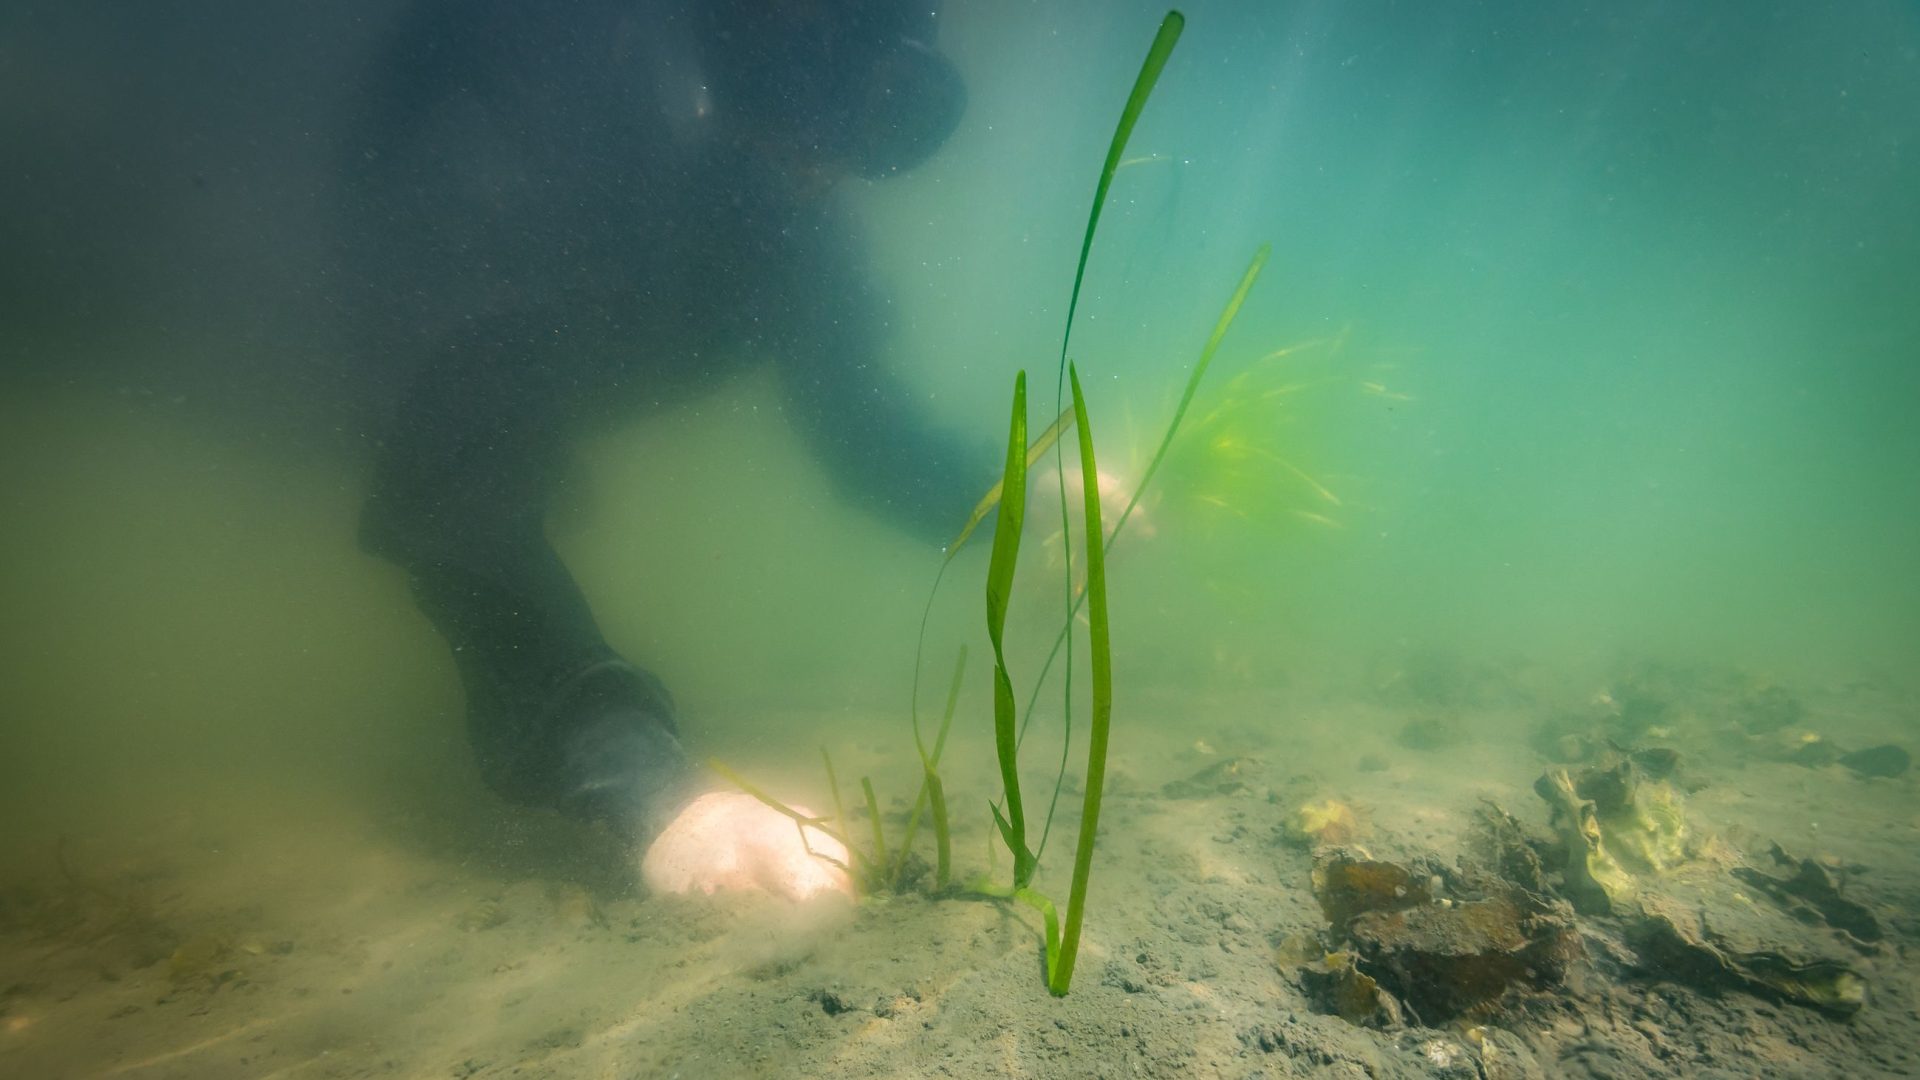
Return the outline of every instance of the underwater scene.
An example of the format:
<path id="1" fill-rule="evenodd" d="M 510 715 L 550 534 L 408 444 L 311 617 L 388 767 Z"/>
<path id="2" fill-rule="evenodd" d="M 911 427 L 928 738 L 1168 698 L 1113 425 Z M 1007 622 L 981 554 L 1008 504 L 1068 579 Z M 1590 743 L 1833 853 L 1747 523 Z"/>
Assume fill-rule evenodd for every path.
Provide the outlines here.
<path id="1" fill-rule="evenodd" d="M 11 4 L 0 13 L 0 990 L 0 1077 L 51 1078 L 1800 1077 L 1920 1076 L 1920 423 L 1920 9 L 1902 1 L 1196 0 L 1176 10 L 1132 0 L 355 0 L 325 5 L 187 0 L 173 5 Z"/>

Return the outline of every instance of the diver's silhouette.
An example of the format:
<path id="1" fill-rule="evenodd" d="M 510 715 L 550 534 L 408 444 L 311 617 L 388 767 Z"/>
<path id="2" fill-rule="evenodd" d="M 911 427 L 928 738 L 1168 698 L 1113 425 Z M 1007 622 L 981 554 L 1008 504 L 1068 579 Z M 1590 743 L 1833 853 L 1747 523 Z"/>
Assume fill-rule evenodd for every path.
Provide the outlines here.
<path id="1" fill-rule="evenodd" d="M 932 434 L 878 356 L 876 300 L 828 193 L 840 175 L 885 176 L 928 157 L 958 122 L 965 95 L 956 72 L 932 49 L 934 21 L 925 4 L 878 0 L 836 2 L 427 0 L 406 17 L 373 77 L 349 153 L 349 205 L 356 219 L 340 300 L 359 325 L 365 354 L 415 372 L 379 451 L 361 525 L 363 546 L 405 569 L 420 607 L 452 646 L 467 694 L 471 739 L 489 785 L 511 799 L 614 822 L 644 842 L 692 789 L 670 698 L 658 681 L 608 648 L 580 591 L 543 534 L 547 507 L 570 433 L 597 416 L 651 407 L 721 378 L 740 357 L 765 355 L 778 363 L 788 413 L 850 497 L 936 536 L 992 471 L 988 454 Z"/>

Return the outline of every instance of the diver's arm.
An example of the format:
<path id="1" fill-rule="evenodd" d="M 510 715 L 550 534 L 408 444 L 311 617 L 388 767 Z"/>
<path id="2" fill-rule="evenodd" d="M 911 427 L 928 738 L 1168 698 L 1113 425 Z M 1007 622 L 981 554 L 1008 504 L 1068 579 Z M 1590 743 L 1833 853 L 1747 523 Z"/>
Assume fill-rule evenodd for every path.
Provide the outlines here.
<path id="1" fill-rule="evenodd" d="M 621 658 L 602 638 L 583 594 L 544 536 L 545 509 L 558 474 L 576 386 L 601 384 L 575 367 L 583 348 L 563 335 L 531 330 L 554 319 L 489 324 L 424 368 L 381 446 L 362 521 L 362 545 L 404 568 L 420 610 L 446 638 L 466 690 L 469 735 L 484 778 L 504 798 L 607 824 L 635 845 L 643 881 L 656 892 L 705 893 L 734 888 L 760 889 L 799 899 L 850 888 L 844 874 L 811 854 L 790 821 L 743 793 L 713 790 L 718 779 L 695 766 L 677 738 L 672 698 L 658 679 Z M 835 850 L 829 837 L 815 836 L 814 850 Z"/>
<path id="2" fill-rule="evenodd" d="M 917 394 L 881 354 L 878 331 L 880 303 L 859 276 L 840 267 L 816 265 L 817 274 L 807 286 L 822 302 L 803 306 L 808 316 L 782 345 L 779 361 L 789 418 L 811 447 L 843 496 L 924 538 L 940 543 L 950 540 L 966 520 L 967 513 L 996 477 L 999 464 L 992 438 L 962 436 L 935 420 L 929 398 Z"/>

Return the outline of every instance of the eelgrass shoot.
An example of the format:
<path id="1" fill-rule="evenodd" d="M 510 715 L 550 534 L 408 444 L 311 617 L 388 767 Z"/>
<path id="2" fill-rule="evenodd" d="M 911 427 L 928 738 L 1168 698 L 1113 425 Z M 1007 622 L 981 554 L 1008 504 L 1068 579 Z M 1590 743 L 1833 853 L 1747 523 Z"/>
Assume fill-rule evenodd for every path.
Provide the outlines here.
<path id="1" fill-rule="evenodd" d="M 860 778 L 863 800 L 871 825 L 871 849 L 864 852 L 856 842 L 833 761 L 824 746 L 821 754 L 834 811 L 833 819 L 804 814 L 766 793 L 718 759 L 707 759 L 710 768 L 744 792 L 794 822 L 809 853 L 846 871 L 856 894 L 864 896 L 903 891 L 915 885 L 916 865 L 910 859 L 923 812 L 929 812 L 938 855 L 932 892 L 939 895 L 947 890 L 951 872 L 951 843 L 944 790 L 937 770 L 951 726 L 966 666 L 967 650 L 962 647 L 957 658 L 942 719 L 932 748 L 919 744 L 923 780 L 898 849 L 889 848 L 878 799 L 870 777 Z M 807 845 L 805 828 L 814 828 L 847 848 L 850 862 L 844 863 Z"/>
<path id="2" fill-rule="evenodd" d="M 965 668 L 965 650 L 956 664 L 940 728 L 931 745 L 924 739 L 918 711 L 921 662 L 930 611 L 947 569 L 980 523 L 998 507 L 985 586 L 988 637 L 993 651 L 993 736 L 1001 783 L 1000 802 L 989 804 L 999 838 L 1013 857 L 1012 883 L 1000 886 L 984 875 L 969 882 L 967 891 L 977 896 L 1019 900 L 1042 915 L 1047 989 L 1057 997 L 1068 993 L 1075 967 L 1096 846 L 1113 709 L 1111 639 L 1106 584 L 1106 557 L 1162 462 L 1201 381 L 1268 256 L 1265 246 L 1254 256 L 1205 345 L 1156 452 L 1111 530 L 1103 528 L 1098 472 L 1088 408 L 1078 371 L 1068 355 L 1080 293 L 1102 210 L 1133 129 L 1184 27 L 1184 17 L 1170 10 L 1149 49 L 1112 138 L 1087 221 L 1062 336 L 1056 382 L 1055 421 L 1037 438 L 1028 442 L 1026 372 L 1016 375 L 1001 481 L 983 497 L 944 555 L 921 617 L 910 718 L 923 776 L 900 846 L 889 849 L 871 780 L 863 777 L 860 784 L 872 825 L 871 852 L 857 851 L 830 758 L 826 762 L 837 822 L 801 814 L 763 794 L 715 761 L 714 766 L 750 794 L 804 827 L 816 827 L 848 846 L 853 865 L 847 869 L 864 893 L 905 887 L 908 862 L 923 813 L 931 820 L 937 846 L 936 894 L 948 887 L 951 857 L 945 791 L 938 772 Z M 1081 474 L 1085 582 L 1076 589 L 1071 573 L 1066 576 L 1065 623 L 1035 683 L 1035 695 L 1063 649 L 1072 654 L 1072 623 L 1082 605 L 1087 609 L 1091 681 L 1088 756 L 1081 815 L 1064 924 L 1053 901 L 1033 887 L 1071 746 L 1072 690 L 1070 672 L 1063 678 L 1067 723 L 1060 767 L 1039 846 L 1028 843 L 1028 821 L 1018 773 L 1018 752 L 1035 699 L 1029 698 L 1024 714 L 1017 708 L 1004 635 L 1025 518 L 1029 469 L 1053 449 L 1067 566 L 1073 566 L 1071 522 L 1060 439 L 1070 421 L 1075 429 Z"/>
<path id="3" fill-rule="evenodd" d="M 1081 457 L 1091 667 L 1093 677 L 1088 766 L 1078 843 L 1064 929 L 1051 900 L 1030 887 L 1039 859 L 1026 843 L 1025 821 L 1018 776 L 1018 718 L 1002 644 L 1006 610 L 1024 517 L 1026 382 L 1024 370 L 1017 376 L 1000 508 L 987 580 L 988 633 L 995 651 L 994 734 L 1003 787 L 1002 806 L 992 806 L 995 822 L 1015 861 L 1011 889 L 982 888 L 988 895 L 1009 895 L 1036 908 L 1042 914 L 1048 990 L 1058 997 L 1068 992 L 1076 960 L 1095 845 L 1111 717 L 1111 659 L 1098 476 L 1090 424 L 1078 375 L 1068 357 L 1077 305 L 1098 224 L 1111 184 L 1135 125 L 1183 29 L 1184 17 L 1172 10 L 1166 15 L 1146 56 L 1115 131 L 1096 188 L 1080 252 L 1061 341 L 1056 388 L 1056 410 L 1060 410 L 1066 382 L 1072 379 L 1072 409 Z M 1055 457 L 1063 542 L 1071 555 L 1071 520 L 1067 501 L 1063 455 L 1056 442 Z M 1070 617 L 1077 601 L 1070 576 L 1066 582 L 1066 606 Z M 1064 681 L 1068 723 L 1072 714 L 1071 674 Z M 1056 777 L 1055 802 L 1061 785 Z"/>

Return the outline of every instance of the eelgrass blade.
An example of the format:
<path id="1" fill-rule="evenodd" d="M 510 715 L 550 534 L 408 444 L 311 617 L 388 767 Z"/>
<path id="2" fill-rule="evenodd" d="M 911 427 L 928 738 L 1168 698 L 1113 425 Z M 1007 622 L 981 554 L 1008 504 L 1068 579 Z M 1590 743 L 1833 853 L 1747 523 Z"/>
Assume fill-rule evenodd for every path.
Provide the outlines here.
<path id="1" fill-rule="evenodd" d="M 910 703 L 910 720 L 916 746 L 924 761 L 927 755 L 920 727 L 918 709 L 920 682 L 927 630 L 932 610 L 946 571 L 978 525 L 1000 501 L 1005 479 L 996 483 L 979 501 L 957 537 L 948 544 L 927 596 L 917 632 Z M 1046 451 L 1052 447 L 1071 418 L 1070 410 L 1065 410 L 1028 446 L 1024 461 L 1025 468 L 1030 469 Z M 956 669 L 941 732 L 932 759 L 936 765 L 939 758 L 938 744 L 943 744 L 958 691 L 960 672 L 964 667 L 965 651 L 963 646 L 960 662 Z M 909 850 L 927 788 L 924 783 L 920 795 L 916 797 L 914 814 L 909 823 L 908 837 L 899 860 L 889 878 L 896 882 L 905 864 L 905 853 Z M 948 841 L 944 834 L 937 837 L 942 850 L 946 849 Z"/>
<path id="2" fill-rule="evenodd" d="M 943 785 L 936 771 L 955 712 L 967 664 L 967 648 L 963 645 L 959 652 L 944 709 L 942 723 L 927 770 L 927 780 L 932 819 L 936 840 L 936 890 L 944 891 L 950 879 L 951 857 L 951 838 Z"/>
<path id="3" fill-rule="evenodd" d="M 951 845 L 944 788 L 937 773 L 929 768 L 924 775 L 928 791 L 931 817 L 936 839 L 936 867 L 935 892 L 944 892 L 949 882 L 951 871 Z"/>
<path id="4" fill-rule="evenodd" d="M 979 524 L 1000 502 L 1005 479 L 995 482 L 976 504 L 968 519 L 953 541 L 946 545 L 943 556 L 924 605 L 916 640 L 910 708 L 911 723 L 916 743 L 924 757 L 924 743 L 920 731 L 918 709 L 920 678 L 928 623 L 946 571 Z M 1047 450 L 1053 446 L 1071 418 L 1070 410 L 1063 410 L 1051 425 L 1028 446 L 1024 464 L 1029 470 Z"/>
<path id="5" fill-rule="evenodd" d="M 1005 659 L 1004 627 L 1016 567 L 1025 508 L 1026 450 L 1026 374 L 1022 370 L 1016 377 L 1002 485 L 1002 501 L 995 528 L 986 585 L 987 628 L 995 660 L 993 697 L 995 745 L 1003 786 L 1005 813 L 994 807 L 994 817 L 1015 861 L 1015 885 L 1024 886 L 1031 878 L 1035 860 L 1025 841 L 1025 820 L 1018 778 L 1014 697 Z"/>
<path id="6" fill-rule="evenodd" d="M 1083 810 L 1064 927 L 1061 934 L 1058 957 L 1049 974 L 1049 989 L 1057 996 L 1066 994 L 1073 974 L 1100 814 L 1112 708 L 1112 677 L 1109 624 L 1096 462 L 1088 414 L 1077 370 L 1068 365 L 1083 473 L 1086 575 L 1092 703 L 1089 730 L 1088 763 L 1084 787 Z"/>
<path id="7" fill-rule="evenodd" d="M 1262 245 L 1256 252 L 1215 324 L 1187 380 L 1180 399 L 1155 452 L 1114 526 L 1105 537 L 1102 553 L 1110 553 L 1159 468 L 1179 430 L 1190 405 L 1220 346 L 1270 256 L 1271 245 Z M 1038 697 L 1069 635 L 1073 619 L 1085 601 L 1086 593 L 1083 589 L 1075 598 L 1028 698 L 1019 728 L 1018 741 L 1022 741 L 1033 716 Z"/>
<path id="8" fill-rule="evenodd" d="M 870 778 L 862 776 L 861 784 L 872 825 L 874 846 L 873 863 L 876 867 L 886 867 L 889 862 L 878 801 Z"/>
<path id="9" fill-rule="evenodd" d="M 1045 969 L 1050 982 L 1052 972 L 1056 970 L 1059 961 L 1061 941 L 1059 922 L 1056 908 L 1051 899 L 1031 888 L 1020 888 L 1012 891 L 1012 898 L 1029 905 L 1041 914 L 1043 921 L 1043 933 Z"/>
<path id="10" fill-rule="evenodd" d="M 1161 465 L 1209 367 L 1271 253 L 1271 244 L 1263 244 L 1256 252 L 1217 321 L 1187 381 L 1173 415 L 1147 467 L 1124 509 L 1116 520 L 1113 535 L 1107 538 L 1105 546 L 1109 546 L 1132 515 L 1149 483 Z"/>
<path id="11" fill-rule="evenodd" d="M 842 844 L 853 858 L 853 848 L 845 835 L 835 832 L 824 817 L 803 815 L 755 786 L 716 758 L 708 758 L 705 764 L 742 791 L 768 807 L 793 821 L 798 829 L 803 848 L 809 854 L 841 869 L 851 877 L 855 875 L 854 868 L 834 857 L 812 849 L 804 830 L 811 828 Z"/>
<path id="12" fill-rule="evenodd" d="M 835 812 L 835 819 L 842 837 L 851 835 L 849 824 L 835 770 L 827 749 L 822 745 L 821 753 L 829 784 L 830 792 Z M 850 846 L 849 850 L 850 858 L 855 864 L 863 869 L 863 873 L 853 875 L 856 888 L 864 888 L 872 883 L 862 881 L 862 876 L 870 876 L 873 872 L 871 867 L 866 866 L 864 858 Z"/>
<path id="13" fill-rule="evenodd" d="M 886 877 L 897 888 L 902 878 L 907 858 L 917 834 L 920 819 L 931 797 L 933 801 L 933 818 L 938 858 L 937 890 L 945 887 L 950 856 L 950 838 L 948 834 L 943 786 L 939 782 L 937 770 L 956 709 L 967 663 L 968 650 L 963 644 L 958 653 L 934 747 L 930 753 L 918 736 L 916 715 L 916 745 L 923 768 L 923 780 L 914 802 L 903 841 L 893 866 Z"/>
<path id="14" fill-rule="evenodd" d="M 1134 129 L 1185 26 L 1184 15 L 1172 9 L 1164 17 L 1140 69 L 1112 137 L 1097 184 L 1085 231 L 1065 321 L 1056 374 L 1055 411 L 1063 411 L 1069 348 L 1077 306 L 1092 245 L 1111 185 Z M 1071 567 L 1072 528 L 1066 489 L 1064 459 L 1056 447 L 1055 468 L 1060 516 L 1063 565 Z M 1063 739 L 1070 742 L 1073 710 L 1072 671 L 1070 663 L 1063 677 Z M 1072 616 L 1077 607 L 1070 573 L 1063 576 L 1067 617 L 1062 627 L 1068 650 L 1071 654 Z"/>
<path id="15" fill-rule="evenodd" d="M 963 644 L 957 654 L 954 670 L 950 680 L 949 690 L 944 706 L 941 726 L 937 734 L 934 749 L 931 756 L 932 763 L 937 766 L 941 759 L 962 688 L 969 655 L 969 649 Z"/>
<path id="16" fill-rule="evenodd" d="M 1092 244 L 1110 187 L 1134 128 L 1184 28 L 1185 18 L 1179 11 L 1168 11 L 1160 26 L 1139 71 L 1113 136 L 1098 181 L 1075 274 L 1061 347 L 1061 367 L 1063 375 L 1074 319 Z M 1063 403 L 1056 400 L 1056 409 Z"/>
<path id="17" fill-rule="evenodd" d="M 824 817 L 804 815 L 769 795 L 746 780 L 739 774 L 714 757 L 706 760 L 708 766 L 742 791 L 763 804 L 803 826 L 816 828 L 833 839 L 845 842 L 845 837 L 834 832 Z"/>
<path id="18" fill-rule="evenodd" d="M 1001 499 L 1004 482 L 996 481 L 977 503 L 959 534 L 946 546 L 943 562 L 950 562 L 973 533 L 979 524 Z M 1052 424 L 1030 443 L 1026 456 L 1026 467 L 1030 470 L 1040 457 L 1053 447 L 1071 419 L 1071 409 L 1063 409 Z"/>

